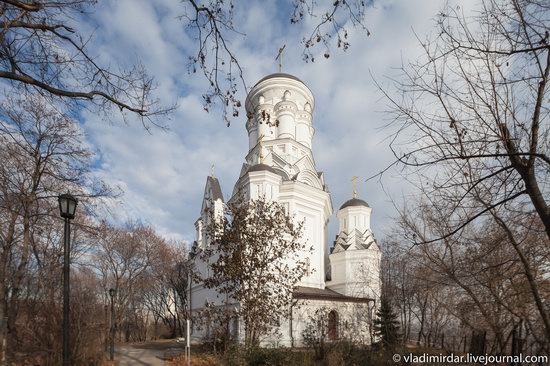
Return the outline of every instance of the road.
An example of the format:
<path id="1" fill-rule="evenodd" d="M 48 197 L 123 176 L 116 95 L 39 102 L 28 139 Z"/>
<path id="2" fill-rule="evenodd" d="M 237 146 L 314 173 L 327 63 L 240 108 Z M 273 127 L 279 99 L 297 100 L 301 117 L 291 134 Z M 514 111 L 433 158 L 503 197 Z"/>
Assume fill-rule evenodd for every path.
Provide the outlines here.
<path id="1" fill-rule="evenodd" d="M 115 347 L 115 360 L 118 361 L 117 365 L 122 366 L 164 366 L 164 360 L 170 355 L 184 353 L 184 350 L 181 345 L 171 340 L 164 340 L 160 341 L 148 342 L 122 345 Z"/>

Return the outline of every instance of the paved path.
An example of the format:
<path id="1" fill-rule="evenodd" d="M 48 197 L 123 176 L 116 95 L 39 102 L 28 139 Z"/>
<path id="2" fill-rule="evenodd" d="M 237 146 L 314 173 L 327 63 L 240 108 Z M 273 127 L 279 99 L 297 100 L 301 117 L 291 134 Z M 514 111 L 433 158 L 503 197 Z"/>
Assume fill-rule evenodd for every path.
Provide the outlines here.
<path id="1" fill-rule="evenodd" d="M 138 343 L 122 345 L 115 347 L 115 360 L 118 361 L 117 365 L 122 366 L 164 366 L 164 361 L 167 356 L 185 352 L 182 346 L 174 341 L 168 341 L 164 340 L 161 341 Z"/>

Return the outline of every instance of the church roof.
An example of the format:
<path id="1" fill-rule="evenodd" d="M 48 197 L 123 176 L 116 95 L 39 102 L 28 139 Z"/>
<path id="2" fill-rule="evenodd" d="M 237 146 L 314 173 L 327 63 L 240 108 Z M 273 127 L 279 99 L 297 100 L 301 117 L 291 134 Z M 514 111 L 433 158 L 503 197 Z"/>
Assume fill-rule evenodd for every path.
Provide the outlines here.
<path id="1" fill-rule="evenodd" d="M 297 77 L 290 74 L 284 73 L 275 73 L 268 75 L 258 81 L 255 85 L 255 86 L 266 80 L 273 78 L 286 78 L 298 81 L 305 85 L 305 83 Z"/>
<path id="2" fill-rule="evenodd" d="M 207 178 L 207 182 L 210 186 L 212 193 L 212 198 L 214 201 L 219 199 L 223 202 L 224 201 L 222 191 L 218 179 L 212 176 L 208 176 Z"/>
<path id="3" fill-rule="evenodd" d="M 279 174 L 274 168 L 266 164 L 261 163 L 252 166 L 248 169 L 247 173 L 251 172 L 262 171 L 267 171 L 271 172 L 275 174 Z"/>
<path id="4" fill-rule="evenodd" d="M 293 293 L 293 298 L 298 299 L 306 299 L 329 300 L 337 301 L 354 302 L 364 302 L 373 301 L 373 299 L 357 297 L 347 296 L 337 292 L 328 288 L 322 289 L 310 287 L 298 286 Z"/>
<path id="5" fill-rule="evenodd" d="M 356 198 L 352 198 L 344 203 L 340 208 L 340 210 L 347 207 L 352 206 L 362 206 L 369 207 L 368 203 L 366 201 Z"/>
<path id="6" fill-rule="evenodd" d="M 342 231 L 337 235 L 333 246 L 330 250 L 330 254 L 351 250 L 362 250 L 366 249 L 371 250 L 379 250 L 376 240 L 371 230 L 367 229 L 363 232 L 357 229 L 350 232 Z"/>

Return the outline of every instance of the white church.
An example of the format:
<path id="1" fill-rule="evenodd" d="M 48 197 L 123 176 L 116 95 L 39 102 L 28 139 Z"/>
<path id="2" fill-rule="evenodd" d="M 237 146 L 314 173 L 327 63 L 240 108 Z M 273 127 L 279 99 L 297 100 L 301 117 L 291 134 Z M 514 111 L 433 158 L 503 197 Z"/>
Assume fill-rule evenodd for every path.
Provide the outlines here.
<path id="1" fill-rule="evenodd" d="M 248 95 L 245 103 L 248 119 L 246 125 L 249 138 L 249 150 L 232 194 L 228 199 L 240 191 L 248 192 L 248 200 L 262 197 L 282 203 L 289 214 L 305 221 L 303 239 L 314 249 L 303 256 L 311 269 L 298 285 L 293 294 L 295 304 L 289 311 L 289 317 L 282 322 L 274 339 L 265 339 L 262 343 L 280 346 L 299 346 L 303 343 L 302 333 L 310 316 L 318 309 L 326 310 L 329 340 L 346 339 L 366 344 L 372 343 L 372 321 L 380 300 L 380 267 L 381 253 L 370 227 L 370 222 L 372 210 L 365 201 L 356 197 L 355 188 L 352 198 L 341 205 L 336 214 L 339 225 L 338 233 L 332 247 L 328 248 L 328 225 L 333 213 L 331 197 L 322 172 L 317 171 L 312 149 L 314 98 L 309 88 L 297 77 L 283 73 L 276 73 L 267 76 L 257 82 Z M 207 177 L 201 214 L 196 223 L 196 240 L 192 251 L 202 251 L 208 244 L 204 230 L 208 212 L 222 212 L 225 202 L 218 179 L 213 176 Z M 201 283 L 191 283 L 190 303 L 192 318 L 199 316 L 206 306 L 225 306 L 215 290 L 204 288 Z M 208 339 L 210 327 L 193 327 L 192 338 L 197 339 Z M 237 339 L 243 339 L 241 326 L 237 318 L 231 323 L 231 335 Z M 196 257 L 196 269 L 204 276 L 208 276 L 208 266 Z"/>

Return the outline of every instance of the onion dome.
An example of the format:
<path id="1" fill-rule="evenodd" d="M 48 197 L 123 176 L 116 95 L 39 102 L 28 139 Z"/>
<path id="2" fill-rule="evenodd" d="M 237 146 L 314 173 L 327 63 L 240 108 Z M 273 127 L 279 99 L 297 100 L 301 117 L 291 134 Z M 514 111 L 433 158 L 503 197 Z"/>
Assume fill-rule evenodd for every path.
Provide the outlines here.
<path id="1" fill-rule="evenodd" d="M 361 199 L 356 198 L 352 198 L 344 203 L 340 208 L 340 210 L 351 206 L 360 206 L 369 207 L 368 203 L 365 201 Z"/>

